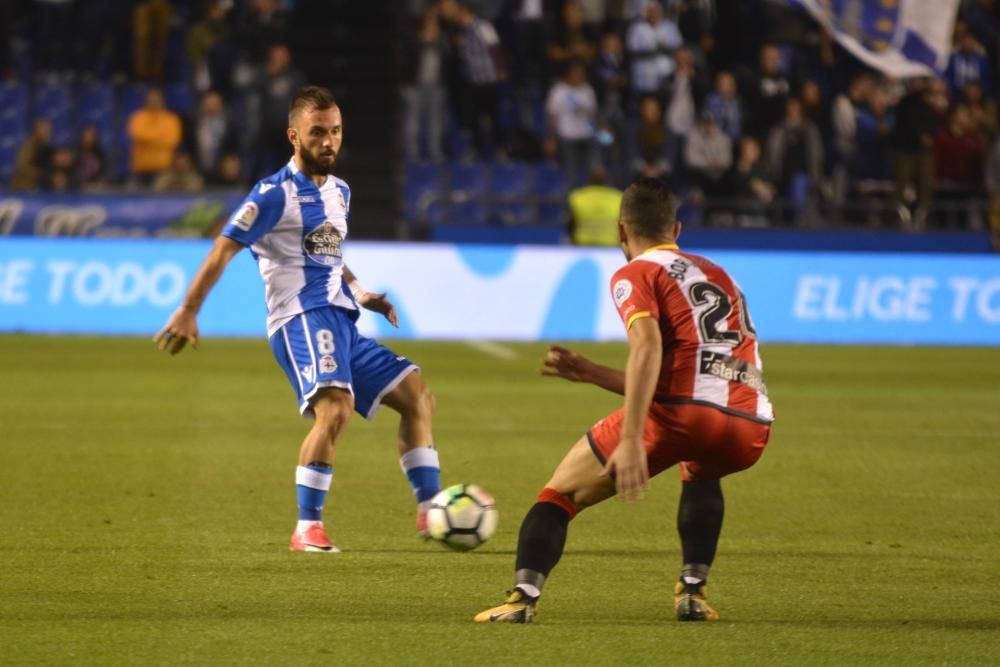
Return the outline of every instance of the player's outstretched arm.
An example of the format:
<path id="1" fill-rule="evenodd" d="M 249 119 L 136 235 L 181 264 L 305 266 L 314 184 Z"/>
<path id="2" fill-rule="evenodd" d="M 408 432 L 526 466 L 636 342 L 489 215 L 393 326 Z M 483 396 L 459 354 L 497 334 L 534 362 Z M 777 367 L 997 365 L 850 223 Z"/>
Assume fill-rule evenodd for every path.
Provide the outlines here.
<path id="1" fill-rule="evenodd" d="M 595 363 L 581 354 L 557 345 L 550 345 L 541 370 L 542 375 L 562 378 L 572 382 L 582 382 L 594 384 L 604 389 L 620 395 L 625 393 L 625 375 L 622 371 Z"/>
<path id="2" fill-rule="evenodd" d="M 662 339 L 657 321 L 649 316 L 634 321 L 628 330 L 629 354 L 625 376 L 625 396 L 623 421 L 619 445 L 607 461 L 603 474 L 615 473 L 616 490 L 624 500 L 639 500 L 648 483 L 648 463 L 642 439 L 649 408 L 654 396 L 662 361 Z"/>
<path id="3" fill-rule="evenodd" d="M 199 335 L 196 317 L 205 299 L 234 255 L 245 246 L 225 236 L 219 236 L 193 279 L 181 304 L 168 320 L 165 326 L 153 338 L 161 351 L 169 351 L 172 355 L 180 352 L 189 341 L 197 349 Z"/>
<path id="4" fill-rule="evenodd" d="M 391 325 L 398 328 L 399 324 L 398 317 L 395 307 L 387 297 L 386 292 L 375 294 L 367 292 L 360 284 L 354 274 L 345 264 L 343 268 L 343 278 L 356 302 L 363 308 L 382 314 Z"/>

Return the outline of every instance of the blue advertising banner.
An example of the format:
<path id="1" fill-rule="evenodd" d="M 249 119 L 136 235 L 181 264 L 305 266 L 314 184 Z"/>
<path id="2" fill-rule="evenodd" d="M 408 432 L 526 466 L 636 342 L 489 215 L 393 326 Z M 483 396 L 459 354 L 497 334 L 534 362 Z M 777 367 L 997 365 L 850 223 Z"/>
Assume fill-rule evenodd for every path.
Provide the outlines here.
<path id="1" fill-rule="evenodd" d="M 400 328 L 394 329 L 373 313 L 365 313 L 358 324 L 366 335 L 424 339 L 575 340 L 623 340 L 624 330 L 609 296 L 609 279 L 624 262 L 618 250 L 531 246 L 515 247 L 355 242 L 344 244 L 346 261 L 369 291 L 388 291 L 400 314 Z M 708 256 L 728 269 L 743 286 L 761 340 L 778 342 L 985 345 L 1000 345 L 1000 257 L 981 255 L 945 255 L 723 251 L 707 251 Z M 206 241 L 34 239 L 0 238 L 0 331 L 153 335 L 178 303 L 210 246 Z M 249 252 L 238 255 L 206 302 L 199 319 L 203 335 L 252 336 L 265 334 L 265 312 L 262 283 Z"/>
<path id="2" fill-rule="evenodd" d="M 28 194 L 0 193 L 0 236 L 89 237 L 122 237 L 137 238 L 166 236 L 185 237 L 204 237 L 237 206 L 245 193 L 217 191 L 193 195 L 157 195 L 117 193 L 111 194 Z"/>

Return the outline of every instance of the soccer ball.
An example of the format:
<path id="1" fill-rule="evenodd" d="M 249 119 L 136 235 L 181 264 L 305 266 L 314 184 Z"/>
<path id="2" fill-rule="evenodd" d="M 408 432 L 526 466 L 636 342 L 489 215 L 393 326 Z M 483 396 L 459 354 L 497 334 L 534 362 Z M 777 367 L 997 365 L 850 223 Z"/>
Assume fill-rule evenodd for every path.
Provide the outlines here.
<path id="1" fill-rule="evenodd" d="M 498 512 L 493 497 L 479 486 L 472 484 L 459 484 L 446 488 L 435 495 L 427 512 L 427 523 L 429 532 L 432 538 L 455 550 L 466 551 L 476 548 L 491 537 L 496 529 L 498 521 Z"/>

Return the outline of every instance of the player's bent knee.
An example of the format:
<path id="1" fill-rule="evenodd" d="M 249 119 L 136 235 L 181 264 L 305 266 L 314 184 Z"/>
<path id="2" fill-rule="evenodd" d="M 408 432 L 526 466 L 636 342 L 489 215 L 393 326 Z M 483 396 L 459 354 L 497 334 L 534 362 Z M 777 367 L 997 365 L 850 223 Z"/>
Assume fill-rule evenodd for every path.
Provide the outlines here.
<path id="1" fill-rule="evenodd" d="M 577 490 L 572 495 L 573 500 L 580 510 L 596 505 L 611 497 L 615 494 L 614 483 L 608 477 L 607 482 Z"/>
<path id="2" fill-rule="evenodd" d="M 332 437 L 336 437 L 349 420 L 354 408 L 354 398 L 349 392 L 333 388 L 320 391 L 314 398 L 312 406 L 316 421 L 316 426 L 328 432 Z"/>
<path id="3" fill-rule="evenodd" d="M 536 503 L 547 503 L 555 505 L 566 511 L 571 521 L 581 509 L 575 502 L 570 495 L 565 494 L 546 486 L 540 493 L 536 499 Z"/>
<path id="4" fill-rule="evenodd" d="M 411 373 L 399 386 L 397 395 L 387 397 L 386 403 L 400 412 L 424 418 L 432 418 L 436 405 L 436 398 L 426 382 L 416 373 Z"/>
<path id="5" fill-rule="evenodd" d="M 549 502 L 564 508 L 570 515 L 571 519 L 582 510 L 595 505 L 614 495 L 614 483 L 608 478 L 603 478 L 595 484 L 584 487 L 569 487 L 559 484 L 554 479 L 549 482 L 537 498 L 537 502 Z"/>
<path id="6" fill-rule="evenodd" d="M 418 375 L 414 374 L 410 377 L 414 377 L 421 381 L 413 384 L 412 390 L 406 398 L 405 403 L 407 410 L 423 417 L 432 417 L 434 414 L 434 409 L 437 404 L 437 399 L 434 398 L 434 393 L 428 385 Z"/>
<path id="7" fill-rule="evenodd" d="M 436 406 L 436 398 L 426 383 L 421 382 L 417 402 L 417 411 L 427 417 L 433 416 Z"/>

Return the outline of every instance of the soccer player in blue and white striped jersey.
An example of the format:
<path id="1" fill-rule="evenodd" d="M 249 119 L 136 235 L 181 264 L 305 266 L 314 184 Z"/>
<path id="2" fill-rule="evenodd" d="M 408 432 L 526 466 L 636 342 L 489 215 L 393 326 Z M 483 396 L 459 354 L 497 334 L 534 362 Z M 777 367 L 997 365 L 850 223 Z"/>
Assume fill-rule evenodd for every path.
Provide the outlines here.
<path id="1" fill-rule="evenodd" d="M 271 348 L 297 395 L 300 413 L 316 420 L 301 446 L 295 475 L 299 517 L 290 545 L 291 550 L 333 553 L 339 551 L 326 534 L 321 514 L 332 480 L 335 448 L 353 409 L 370 420 L 383 403 L 401 414 L 398 441 L 401 464 L 418 502 L 417 530 L 426 536 L 426 506 L 440 488 L 439 462 L 432 435 L 433 396 L 412 362 L 359 333 L 355 324 L 361 307 L 380 313 L 398 327 L 396 310 L 385 294 L 367 293 L 344 262 L 341 245 L 346 235 L 351 196 L 349 185 L 332 174 L 342 140 L 341 112 L 327 89 L 313 85 L 303 89 L 290 103 L 288 137 L 295 151 L 287 166 L 259 182 L 228 221 L 190 285 L 183 302 L 153 340 L 174 355 L 189 342 L 196 347 L 199 335 L 196 314 L 235 253 L 248 246 L 265 282 L 268 313 L 267 329 Z"/>

